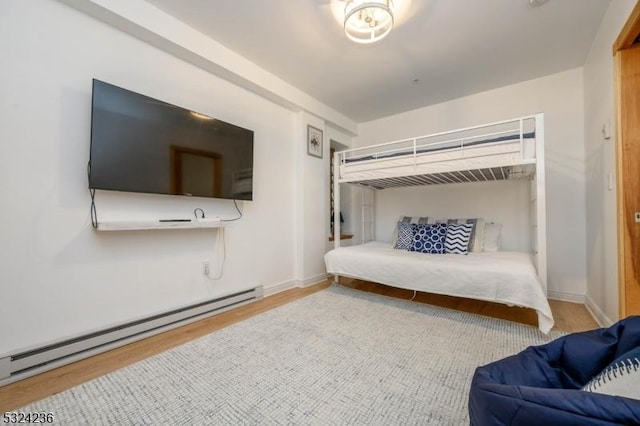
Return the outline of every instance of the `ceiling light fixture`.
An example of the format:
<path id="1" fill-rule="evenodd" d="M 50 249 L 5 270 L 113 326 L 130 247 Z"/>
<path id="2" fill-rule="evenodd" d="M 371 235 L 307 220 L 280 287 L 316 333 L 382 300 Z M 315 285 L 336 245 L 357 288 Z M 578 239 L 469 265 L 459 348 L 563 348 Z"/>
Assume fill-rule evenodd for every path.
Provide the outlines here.
<path id="1" fill-rule="evenodd" d="M 354 42 L 366 44 L 375 42 L 380 40 L 390 33 L 394 23 L 393 6 L 392 0 L 347 0 L 345 7 L 344 29 L 347 37 Z"/>

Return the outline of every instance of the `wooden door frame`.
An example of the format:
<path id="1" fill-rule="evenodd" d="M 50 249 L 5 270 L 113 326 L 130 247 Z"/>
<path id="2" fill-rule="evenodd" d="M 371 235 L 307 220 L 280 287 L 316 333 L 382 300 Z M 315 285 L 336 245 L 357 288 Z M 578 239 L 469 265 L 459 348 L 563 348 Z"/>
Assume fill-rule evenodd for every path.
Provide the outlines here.
<path id="1" fill-rule="evenodd" d="M 640 30 L 640 1 L 638 1 L 635 6 L 628 19 L 613 45 L 613 55 L 615 56 L 618 51 L 631 47 Z"/>
<path id="2" fill-rule="evenodd" d="M 621 319 L 628 315 L 626 303 L 626 284 L 628 279 L 633 278 L 627 276 L 626 261 L 632 255 L 627 248 L 626 239 L 626 231 L 632 218 L 625 210 L 625 192 L 631 190 L 625 183 L 624 176 L 624 150 L 623 131 L 624 127 L 622 109 L 622 61 L 619 52 L 632 47 L 640 31 L 640 1 L 638 1 L 613 45 L 615 85 L 614 89 L 615 95 L 616 148 L 617 190 L 617 236 L 618 258 L 619 314 Z"/>

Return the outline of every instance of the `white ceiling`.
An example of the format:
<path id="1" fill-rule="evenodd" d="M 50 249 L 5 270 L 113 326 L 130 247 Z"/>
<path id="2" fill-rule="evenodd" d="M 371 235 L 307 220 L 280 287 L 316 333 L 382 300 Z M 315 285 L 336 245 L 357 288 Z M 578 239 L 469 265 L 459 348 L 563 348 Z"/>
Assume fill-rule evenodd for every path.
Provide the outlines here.
<path id="1" fill-rule="evenodd" d="M 367 121 L 581 66 L 585 59 L 610 0 L 551 0 L 538 7 L 529 7 L 529 0 L 411 0 L 405 15 L 398 18 L 392 32 L 382 41 L 369 45 L 359 45 L 348 40 L 332 12 L 332 4 L 340 9 L 344 3 L 338 0 L 146 0 L 161 9 L 357 122 Z"/>

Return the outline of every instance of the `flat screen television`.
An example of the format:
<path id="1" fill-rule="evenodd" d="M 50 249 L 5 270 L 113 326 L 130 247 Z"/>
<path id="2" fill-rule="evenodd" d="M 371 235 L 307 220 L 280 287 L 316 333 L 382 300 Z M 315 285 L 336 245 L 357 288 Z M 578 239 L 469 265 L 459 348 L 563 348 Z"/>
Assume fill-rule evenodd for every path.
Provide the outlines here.
<path id="1" fill-rule="evenodd" d="M 253 131 L 94 79 L 93 83 L 89 187 L 93 189 L 245 200 L 253 200 Z"/>

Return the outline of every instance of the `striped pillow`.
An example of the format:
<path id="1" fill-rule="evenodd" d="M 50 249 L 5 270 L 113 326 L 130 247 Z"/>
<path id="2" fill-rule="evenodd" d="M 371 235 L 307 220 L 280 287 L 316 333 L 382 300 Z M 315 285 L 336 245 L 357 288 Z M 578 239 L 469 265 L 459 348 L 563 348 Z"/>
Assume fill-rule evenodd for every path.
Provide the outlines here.
<path id="1" fill-rule="evenodd" d="M 468 248 L 472 231 L 473 231 L 473 224 L 449 224 L 446 231 L 445 246 L 445 253 L 456 254 L 468 254 Z"/>
<path id="2" fill-rule="evenodd" d="M 456 219 L 435 219 L 429 218 L 429 223 L 436 223 L 459 224 L 473 224 L 473 229 L 471 233 L 468 249 L 469 252 L 482 252 L 483 233 L 485 224 L 485 220 L 482 218 Z"/>
<path id="3" fill-rule="evenodd" d="M 414 217 L 404 216 L 398 221 L 406 223 L 419 224 L 427 224 L 429 219 L 428 217 Z"/>

